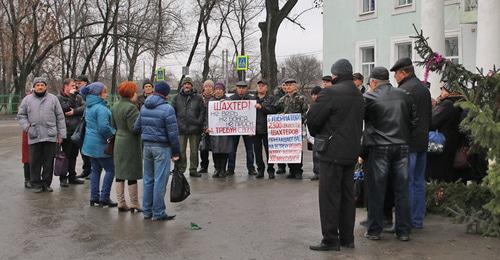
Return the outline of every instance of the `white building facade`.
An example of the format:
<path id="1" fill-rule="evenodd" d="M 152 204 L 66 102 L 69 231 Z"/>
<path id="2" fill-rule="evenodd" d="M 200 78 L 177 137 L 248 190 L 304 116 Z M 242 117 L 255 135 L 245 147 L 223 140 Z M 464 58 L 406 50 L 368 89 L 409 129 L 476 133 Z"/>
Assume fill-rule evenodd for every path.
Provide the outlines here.
<path id="1" fill-rule="evenodd" d="M 495 65 L 500 68 L 500 0 L 325 0 L 323 22 L 324 37 L 323 50 L 324 74 L 330 74 L 330 68 L 332 63 L 341 58 L 346 58 L 350 60 L 355 71 L 362 73 L 365 77 L 365 84 L 370 71 L 375 66 L 383 66 L 389 69 L 398 58 L 409 57 L 413 60 L 421 60 L 414 48 L 414 40 L 410 36 L 416 35 L 413 26 L 424 31 L 424 35 L 429 38 L 429 43 L 432 48 L 454 62 L 463 64 L 468 70 L 475 71 L 477 66 L 489 70 Z M 431 92 L 433 96 L 439 95 L 439 76 L 431 74 L 428 80 L 432 83 Z M 423 68 L 417 68 L 417 75 L 422 76 Z"/>

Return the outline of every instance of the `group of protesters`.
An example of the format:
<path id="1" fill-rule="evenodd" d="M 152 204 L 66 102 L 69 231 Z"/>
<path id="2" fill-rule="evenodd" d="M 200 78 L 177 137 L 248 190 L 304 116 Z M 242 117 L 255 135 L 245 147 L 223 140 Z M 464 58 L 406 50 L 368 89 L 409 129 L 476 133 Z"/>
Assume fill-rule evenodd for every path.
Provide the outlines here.
<path id="1" fill-rule="evenodd" d="M 249 82 L 237 81 L 235 94 L 227 95 L 225 83 L 206 80 L 198 91 L 190 77 L 183 77 L 178 95 L 169 100 L 170 87 L 166 81 L 155 82 L 144 81 L 140 95 L 136 83 L 129 81 L 119 83 L 118 92 L 121 98 L 110 109 L 107 104 L 108 88 L 101 82 L 90 83 L 86 75 L 64 80 L 58 96 L 48 93 L 46 79 L 39 77 L 34 79 L 30 94 L 25 97 L 19 107 L 18 119 L 23 132 L 23 160 L 25 172 L 25 187 L 36 193 L 52 192 L 53 161 L 56 152 L 62 149 L 68 161 L 68 172 L 60 177 L 60 187 L 85 183 L 82 179 L 90 177 L 90 205 L 100 207 L 117 207 L 119 211 L 142 212 L 145 219 L 172 220 L 176 215 L 167 214 L 164 199 L 173 160 L 174 164 L 172 171 L 183 174 L 188 170 L 190 177 L 197 178 L 208 173 L 211 151 L 214 169 L 213 178 L 226 178 L 235 174 L 239 141 L 243 137 L 247 175 L 261 179 L 266 171 L 270 180 L 277 174 L 288 174 L 285 178 L 299 180 L 303 178 L 303 162 L 273 165 L 269 163 L 268 130 L 267 116 L 273 114 L 300 114 L 306 129 L 307 140 L 313 153 L 313 180 L 319 180 L 319 197 L 321 224 L 323 239 L 319 245 L 311 246 L 311 250 L 340 250 L 341 246 L 353 248 L 355 211 L 353 173 L 356 164 L 364 164 L 368 213 L 366 238 L 379 241 L 386 222 L 392 223 L 392 209 L 395 208 L 394 233 L 399 240 L 408 241 L 412 228 L 422 229 L 425 212 L 425 175 L 442 180 L 448 180 L 441 175 L 446 174 L 456 151 L 455 141 L 447 142 L 449 155 L 442 156 L 433 167 L 431 160 L 427 163 L 428 131 L 445 127 L 445 135 L 453 135 L 457 131 L 461 111 L 456 111 L 452 101 L 459 99 L 444 84 L 434 112 L 428 87 L 416 77 L 412 61 L 404 57 L 391 68 L 399 88 L 391 86 L 388 69 L 381 67 L 372 68 L 367 87 L 363 87 L 364 77 L 359 73 L 354 73 L 348 60 L 342 59 L 332 65 L 331 76 L 323 76 L 321 86 L 312 87 L 309 98 L 299 91 L 296 80 L 288 78 L 272 92 L 265 80 L 258 80 L 256 95 L 249 94 Z M 208 126 L 208 102 L 255 100 L 256 118 L 255 135 L 213 135 Z M 82 175 L 76 175 L 76 163 L 79 152 L 84 163 Z M 144 192 L 141 208 L 137 182 L 143 178 Z M 77 131 L 84 136 L 81 145 L 71 139 Z M 117 203 L 110 198 L 111 188 L 115 181 Z M 125 181 L 128 187 L 129 203 L 125 197 Z M 101 170 L 105 172 L 101 182 Z"/>

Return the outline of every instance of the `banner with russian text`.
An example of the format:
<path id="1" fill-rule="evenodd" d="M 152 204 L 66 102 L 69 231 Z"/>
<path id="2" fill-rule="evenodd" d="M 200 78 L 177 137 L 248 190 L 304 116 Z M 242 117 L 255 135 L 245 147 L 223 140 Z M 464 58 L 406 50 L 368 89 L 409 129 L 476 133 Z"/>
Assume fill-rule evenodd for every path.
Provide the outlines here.
<path id="1" fill-rule="evenodd" d="M 210 101 L 208 107 L 208 127 L 210 131 L 210 135 L 218 136 L 231 135 L 255 135 L 256 131 L 256 107 L 255 109 L 256 101 L 254 100 L 237 100 L 233 101 Z"/>
<path id="2" fill-rule="evenodd" d="M 302 159 L 302 121 L 301 114 L 297 113 L 298 114 L 283 114 L 267 115 L 268 135 L 269 155 L 269 159 L 268 163 L 300 163 Z"/>

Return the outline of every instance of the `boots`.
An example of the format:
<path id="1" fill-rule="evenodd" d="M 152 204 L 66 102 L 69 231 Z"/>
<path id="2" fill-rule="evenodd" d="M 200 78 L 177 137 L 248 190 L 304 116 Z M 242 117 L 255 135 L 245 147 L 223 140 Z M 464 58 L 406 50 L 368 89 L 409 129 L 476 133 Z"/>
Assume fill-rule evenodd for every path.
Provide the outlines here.
<path id="1" fill-rule="evenodd" d="M 135 212 L 133 211 L 142 212 L 143 212 L 143 209 L 140 207 L 138 193 L 138 186 L 136 182 L 135 184 L 131 185 L 129 183 L 128 187 L 130 200 L 130 209 L 133 214 Z"/>
<path id="2" fill-rule="evenodd" d="M 123 182 L 116 182 L 116 190 L 118 207 L 118 211 L 122 212 L 130 210 L 126 203 L 125 196 L 124 192 L 125 182 L 121 181 Z"/>

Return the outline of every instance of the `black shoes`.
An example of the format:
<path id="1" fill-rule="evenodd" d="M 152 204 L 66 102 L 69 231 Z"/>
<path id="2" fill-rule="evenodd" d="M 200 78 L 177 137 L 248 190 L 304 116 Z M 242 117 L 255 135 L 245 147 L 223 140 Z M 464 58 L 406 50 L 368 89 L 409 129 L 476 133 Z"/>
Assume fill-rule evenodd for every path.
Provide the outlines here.
<path id="1" fill-rule="evenodd" d="M 322 242 L 320 244 L 316 245 L 311 245 L 309 248 L 314 251 L 340 251 L 340 245 L 337 243 L 330 244 L 326 244 Z"/>
<path id="2" fill-rule="evenodd" d="M 196 177 L 197 178 L 202 177 L 201 173 L 196 172 L 192 172 L 188 175 L 190 175 L 190 177 Z"/>
<path id="3" fill-rule="evenodd" d="M 355 247 L 355 246 L 354 242 L 351 242 L 347 243 L 341 242 L 341 244 L 340 244 L 342 247 L 354 249 Z"/>
<path id="4" fill-rule="evenodd" d="M 319 175 L 318 174 L 314 174 L 314 176 L 309 180 L 314 181 L 320 180 L 319 179 Z"/>
<path id="5" fill-rule="evenodd" d="M 252 176 L 257 175 L 257 171 L 256 173 L 255 169 L 250 170 L 248 171 L 248 175 Z"/>
<path id="6" fill-rule="evenodd" d="M 95 207 L 101 207 L 99 200 L 90 200 L 90 206 Z"/>
<path id="7" fill-rule="evenodd" d="M 112 207 L 116 207 L 118 204 L 110 199 L 103 201 L 99 201 L 99 205 L 102 206 Z"/>
<path id="8" fill-rule="evenodd" d="M 157 221 L 167 221 L 172 220 L 174 219 L 176 215 L 166 215 L 164 216 L 159 218 L 155 218 L 152 220 Z"/>
<path id="9" fill-rule="evenodd" d="M 281 168 L 279 168 L 276 172 L 276 174 L 280 174 L 279 175 L 287 173 L 286 172 L 286 170 Z"/>
<path id="10" fill-rule="evenodd" d="M 264 177 L 264 172 L 262 171 L 263 172 L 259 171 L 256 177 L 256 178 L 260 178 L 259 179 Z"/>
<path id="11" fill-rule="evenodd" d="M 25 181 L 24 183 L 24 187 L 27 189 L 31 189 L 33 187 L 30 182 L 31 181 Z"/>
<path id="12" fill-rule="evenodd" d="M 68 182 L 69 184 L 74 185 L 79 185 L 84 184 L 84 181 L 82 180 L 80 180 L 76 178 L 72 179 L 70 178 Z"/>
<path id="13" fill-rule="evenodd" d="M 60 187 L 69 187 L 68 180 L 69 179 L 60 179 Z"/>
<path id="14" fill-rule="evenodd" d="M 268 172 L 269 178 L 270 179 L 275 179 L 275 173 L 273 172 Z"/>
<path id="15" fill-rule="evenodd" d="M 202 169 L 198 170 L 198 173 L 202 174 L 203 173 L 208 173 L 208 169 L 206 168 L 200 168 Z"/>
<path id="16" fill-rule="evenodd" d="M 365 238 L 372 240 L 381 240 L 381 238 L 380 234 L 369 234 L 367 231 L 364 235 Z"/>
<path id="17" fill-rule="evenodd" d="M 225 178 L 226 176 L 226 175 L 225 171 L 220 170 L 216 170 L 213 176 L 212 174 L 213 179 L 214 178 Z"/>
<path id="18" fill-rule="evenodd" d="M 49 186 L 43 186 L 43 191 L 46 192 L 53 192 L 53 189 Z"/>
<path id="19" fill-rule="evenodd" d="M 227 170 L 226 174 L 229 176 L 234 176 L 235 174 L 234 169 L 232 170 Z"/>
<path id="20" fill-rule="evenodd" d="M 44 192 L 44 188 L 41 186 L 31 186 L 33 187 L 29 190 L 32 191 L 34 193 L 40 193 Z"/>
<path id="21" fill-rule="evenodd" d="M 76 178 L 82 178 L 89 179 L 90 177 L 91 172 L 90 171 L 88 172 L 83 172 L 79 175 L 76 176 Z"/>
<path id="22" fill-rule="evenodd" d="M 409 235 L 395 235 L 398 240 L 405 242 L 410 241 L 410 239 Z"/>

